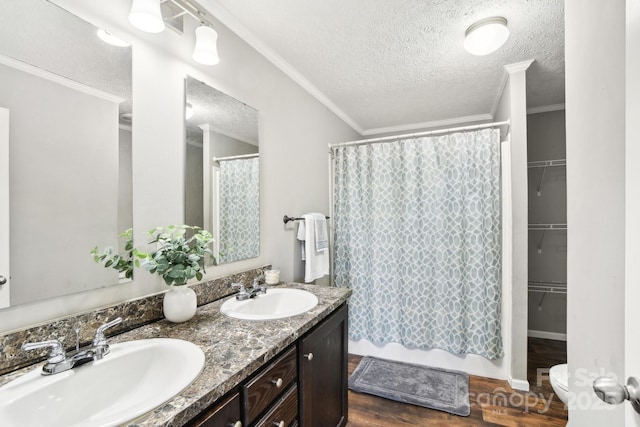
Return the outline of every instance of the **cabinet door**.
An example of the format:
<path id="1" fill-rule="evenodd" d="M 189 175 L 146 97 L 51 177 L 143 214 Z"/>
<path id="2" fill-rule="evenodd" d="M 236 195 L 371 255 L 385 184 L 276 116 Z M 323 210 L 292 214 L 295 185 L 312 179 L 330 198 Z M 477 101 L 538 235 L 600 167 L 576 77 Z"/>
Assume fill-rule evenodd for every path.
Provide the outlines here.
<path id="1" fill-rule="evenodd" d="M 347 425 L 347 346 L 348 308 L 345 304 L 313 330 L 299 341 L 298 355 L 300 400 L 300 415 L 299 419 L 301 427 L 330 427 Z"/>
<path id="2" fill-rule="evenodd" d="M 218 404 L 205 411 L 193 421 L 188 424 L 191 427 L 242 427 L 242 423 L 240 419 L 240 398 L 239 393 L 236 392 L 224 399 Z"/>

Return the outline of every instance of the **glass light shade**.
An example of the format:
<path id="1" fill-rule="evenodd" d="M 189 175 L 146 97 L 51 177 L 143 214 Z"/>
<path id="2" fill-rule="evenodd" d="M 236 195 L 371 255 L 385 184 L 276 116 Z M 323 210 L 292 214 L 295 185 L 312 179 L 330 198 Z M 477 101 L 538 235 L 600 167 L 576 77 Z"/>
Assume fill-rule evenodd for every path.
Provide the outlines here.
<path id="1" fill-rule="evenodd" d="M 191 103 L 186 103 L 185 110 L 185 119 L 188 120 L 192 118 L 194 114 L 194 112 L 193 107 Z"/>
<path id="2" fill-rule="evenodd" d="M 161 13 L 160 0 L 132 0 L 132 7 L 128 18 L 130 23 L 137 28 L 148 33 L 161 33 L 165 28 L 164 20 Z"/>
<path id="3" fill-rule="evenodd" d="M 108 31 L 101 28 L 97 30 L 97 36 L 104 42 L 117 47 L 129 47 L 130 44 L 115 36 Z"/>
<path id="4" fill-rule="evenodd" d="M 490 54 L 499 48 L 505 43 L 509 36 L 509 30 L 507 27 L 507 20 L 502 17 L 492 17 L 477 22 L 471 25 L 465 32 L 464 48 L 471 54 L 480 56 Z"/>
<path id="5" fill-rule="evenodd" d="M 217 49 L 217 33 L 213 28 L 202 25 L 196 28 L 196 41 L 192 59 L 201 64 L 208 65 L 214 65 L 220 62 Z"/>

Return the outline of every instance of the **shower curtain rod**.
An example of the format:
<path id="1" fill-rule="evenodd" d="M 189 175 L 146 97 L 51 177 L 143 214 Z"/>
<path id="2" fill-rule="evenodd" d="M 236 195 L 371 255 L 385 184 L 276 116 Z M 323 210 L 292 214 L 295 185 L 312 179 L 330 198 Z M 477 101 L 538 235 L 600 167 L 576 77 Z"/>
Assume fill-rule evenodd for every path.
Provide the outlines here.
<path id="1" fill-rule="evenodd" d="M 403 139 L 414 137 L 448 133 L 462 131 L 474 130 L 493 127 L 497 127 L 505 125 L 510 126 L 510 119 L 504 121 L 474 125 L 450 128 L 407 134 L 394 135 L 369 139 L 357 140 L 332 144 L 329 144 L 329 148 L 332 149 L 338 147 L 356 145 L 381 142 L 390 140 Z"/>
<path id="2" fill-rule="evenodd" d="M 213 157 L 213 161 L 215 162 L 240 159 L 256 157 L 259 157 L 259 153 L 255 153 L 251 154 L 241 155 L 222 157 Z"/>

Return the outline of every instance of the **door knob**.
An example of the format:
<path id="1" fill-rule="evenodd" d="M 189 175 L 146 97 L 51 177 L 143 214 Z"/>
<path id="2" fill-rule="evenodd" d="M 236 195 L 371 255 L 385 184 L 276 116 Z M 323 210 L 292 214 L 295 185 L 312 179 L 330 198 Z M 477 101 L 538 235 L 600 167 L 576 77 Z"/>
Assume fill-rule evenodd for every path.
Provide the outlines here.
<path id="1" fill-rule="evenodd" d="M 3 285 L 7 283 L 7 278 L 4 276 L 0 275 L 0 285 Z"/>
<path id="2" fill-rule="evenodd" d="M 597 396 L 606 403 L 614 405 L 629 400 L 636 412 L 640 413 L 640 380 L 635 377 L 629 377 L 626 386 L 619 384 L 614 380 L 607 377 L 599 377 L 594 380 L 593 385 L 594 391 Z"/>

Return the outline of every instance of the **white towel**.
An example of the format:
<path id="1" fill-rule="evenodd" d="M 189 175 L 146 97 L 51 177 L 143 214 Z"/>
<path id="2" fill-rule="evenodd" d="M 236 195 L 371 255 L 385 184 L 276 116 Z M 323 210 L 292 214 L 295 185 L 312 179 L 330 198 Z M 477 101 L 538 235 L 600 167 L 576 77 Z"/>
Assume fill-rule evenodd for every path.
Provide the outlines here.
<path id="1" fill-rule="evenodd" d="M 314 218 L 315 232 L 315 247 L 316 251 L 320 252 L 328 250 L 328 242 L 327 223 L 325 215 L 321 214 L 316 214 L 312 214 Z"/>
<path id="2" fill-rule="evenodd" d="M 319 251 L 316 248 L 316 220 L 320 215 L 325 221 L 325 226 L 324 233 L 326 236 L 326 218 L 321 214 L 303 214 L 304 221 L 299 221 L 297 237 L 301 242 L 301 250 L 302 260 L 305 261 L 305 282 L 309 283 L 319 278 L 329 274 L 329 258 L 328 243 L 326 249 Z M 319 233 L 322 234 L 322 229 Z"/>

